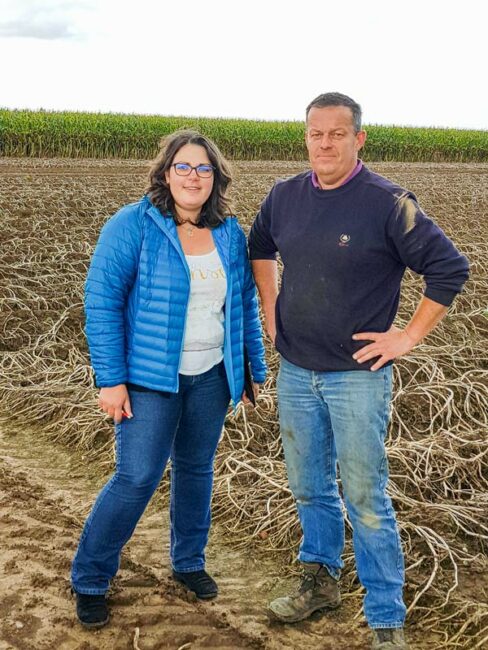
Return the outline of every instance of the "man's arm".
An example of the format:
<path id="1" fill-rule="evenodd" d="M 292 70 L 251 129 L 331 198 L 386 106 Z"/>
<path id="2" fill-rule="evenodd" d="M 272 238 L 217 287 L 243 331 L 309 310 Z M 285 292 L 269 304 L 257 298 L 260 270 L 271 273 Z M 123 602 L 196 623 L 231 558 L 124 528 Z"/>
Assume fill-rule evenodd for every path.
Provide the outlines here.
<path id="1" fill-rule="evenodd" d="M 260 297 L 265 319 L 265 329 L 274 344 L 276 336 L 275 307 L 278 294 L 278 274 L 276 256 L 278 249 L 271 233 L 271 218 L 272 190 L 264 200 L 249 233 L 249 252 L 254 278 Z"/>
<path id="2" fill-rule="evenodd" d="M 265 320 L 265 328 L 274 345 L 276 334 L 275 309 L 278 292 L 278 273 L 276 260 L 260 259 L 252 260 L 252 268 L 254 277 L 259 293 L 263 309 Z"/>
<path id="3" fill-rule="evenodd" d="M 401 195 L 387 223 L 387 234 L 392 248 L 392 252 L 403 264 L 424 277 L 426 285 L 424 293 L 411 320 L 403 331 L 393 325 L 386 333 L 364 332 L 353 334 L 353 340 L 367 340 L 372 342 L 354 354 L 353 358 L 360 363 L 379 357 L 370 369 L 375 371 L 392 359 L 405 355 L 427 335 L 446 314 L 449 306 L 462 288 L 469 275 L 469 265 L 467 260 L 434 222 L 428 218 L 419 206 L 413 194 L 406 192 Z"/>
<path id="4" fill-rule="evenodd" d="M 371 332 L 358 333 L 353 335 L 353 340 L 367 340 L 372 342 L 354 354 L 353 357 L 359 364 L 376 357 L 380 357 L 371 368 L 372 371 L 379 370 L 386 362 L 409 353 L 442 319 L 448 311 L 447 307 L 424 296 L 419 303 L 415 312 L 407 326 L 402 330 L 393 326 L 385 333 Z"/>

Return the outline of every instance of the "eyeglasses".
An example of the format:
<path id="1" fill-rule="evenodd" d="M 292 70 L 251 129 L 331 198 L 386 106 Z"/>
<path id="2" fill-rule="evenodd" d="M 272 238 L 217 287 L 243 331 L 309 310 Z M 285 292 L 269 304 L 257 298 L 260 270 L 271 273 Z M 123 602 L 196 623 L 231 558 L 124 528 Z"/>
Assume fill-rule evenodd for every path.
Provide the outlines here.
<path id="1" fill-rule="evenodd" d="M 196 166 L 192 166 L 187 163 L 175 163 L 170 166 L 174 167 L 176 174 L 182 176 L 189 176 L 193 169 L 199 177 L 204 178 L 209 178 L 213 175 L 215 167 L 209 164 L 201 164 Z"/>

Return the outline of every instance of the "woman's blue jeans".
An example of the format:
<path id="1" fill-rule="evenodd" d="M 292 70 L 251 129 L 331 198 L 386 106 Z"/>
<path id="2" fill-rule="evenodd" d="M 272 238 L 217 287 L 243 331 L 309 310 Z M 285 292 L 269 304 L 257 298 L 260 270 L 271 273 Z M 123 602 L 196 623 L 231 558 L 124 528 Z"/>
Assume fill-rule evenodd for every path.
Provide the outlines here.
<path id="1" fill-rule="evenodd" d="M 404 568 L 402 549 L 391 500 L 387 494 L 388 466 L 384 443 L 389 417 L 392 381 L 390 365 L 377 371 L 317 372 L 301 368 L 282 358 L 278 381 L 278 397 L 281 432 L 290 487 L 295 497 L 303 534 L 299 555 L 300 561 L 323 564 L 334 578 L 339 578 L 343 563 L 341 557 L 344 545 L 344 519 L 336 472 L 338 463 L 346 508 L 353 530 L 353 542 L 358 576 L 366 591 L 364 611 L 371 628 L 393 628 L 403 626 L 406 610 L 403 600 Z"/>
<path id="2" fill-rule="evenodd" d="M 213 478 L 213 461 L 230 399 L 223 361 L 207 372 L 196 376 L 179 375 L 180 387 L 178 394 L 129 390 L 133 416 L 115 427 L 116 443 L 116 471 L 98 496 L 84 527 L 72 568 L 72 584 L 75 591 L 84 594 L 104 594 L 118 569 L 121 550 L 132 534 L 151 497 L 159 484 L 169 457 L 171 457 L 170 534 L 170 555 L 173 568 L 179 572 L 189 572 L 203 569 L 205 565 L 205 551 L 211 519 L 210 507 Z"/>

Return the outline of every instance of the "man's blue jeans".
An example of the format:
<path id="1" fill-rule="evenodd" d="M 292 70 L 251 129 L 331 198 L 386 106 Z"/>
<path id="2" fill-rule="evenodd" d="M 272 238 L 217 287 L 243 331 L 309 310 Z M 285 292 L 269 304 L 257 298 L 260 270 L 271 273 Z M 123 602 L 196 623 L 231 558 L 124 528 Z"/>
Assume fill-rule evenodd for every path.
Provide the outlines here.
<path id="1" fill-rule="evenodd" d="M 358 576 L 366 591 L 364 611 L 371 628 L 393 628 L 403 626 L 406 610 L 402 596 L 404 577 L 403 554 L 391 500 L 385 491 L 388 478 L 388 466 L 384 444 L 388 424 L 391 393 L 391 366 L 376 371 L 316 372 L 299 367 L 282 358 L 278 381 L 278 397 L 281 432 L 290 487 L 296 500 L 303 536 L 299 552 L 299 561 L 323 564 L 334 578 L 339 578 L 343 563 L 341 557 L 344 544 L 344 519 L 337 481 L 336 468 L 338 462 L 346 507 L 353 529 L 353 540 Z"/>
<path id="2" fill-rule="evenodd" d="M 130 538 L 153 493 L 159 484 L 169 457 L 172 461 L 171 474 L 170 516 L 171 522 L 170 556 L 173 568 L 179 572 L 189 572 L 203 569 L 205 565 L 205 551 L 211 519 L 210 505 L 213 479 L 213 462 L 230 398 L 225 370 L 222 362 L 207 372 L 196 376 L 180 376 L 180 388 L 178 394 L 129 390 L 133 417 L 116 426 L 116 471 L 101 491 L 85 524 L 72 568 L 72 584 L 76 592 L 86 594 L 104 594 L 118 568 L 122 547 Z"/>

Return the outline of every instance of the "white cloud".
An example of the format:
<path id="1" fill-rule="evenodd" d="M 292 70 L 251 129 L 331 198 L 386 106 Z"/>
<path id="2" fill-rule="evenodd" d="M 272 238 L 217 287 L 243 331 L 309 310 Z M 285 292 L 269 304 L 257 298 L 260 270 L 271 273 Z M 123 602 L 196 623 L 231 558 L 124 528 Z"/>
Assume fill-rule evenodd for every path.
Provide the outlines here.
<path id="1" fill-rule="evenodd" d="M 21 19 L 12 21 L 0 23 L 0 37 L 19 37 L 45 39 L 50 40 L 64 38 L 71 38 L 75 35 L 72 31 L 69 22 L 55 21 L 48 21 L 44 20 L 40 21 L 28 19 Z"/>
<path id="2" fill-rule="evenodd" d="M 84 2 L 65 0 L 18 0 L 14 3 L 10 1 L 2 11 L 2 19 L 0 19 L 0 38 L 24 38 L 46 40 L 51 40 L 81 38 L 85 37 L 85 30 L 81 16 L 87 12 L 94 11 L 96 7 L 92 2 Z"/>

